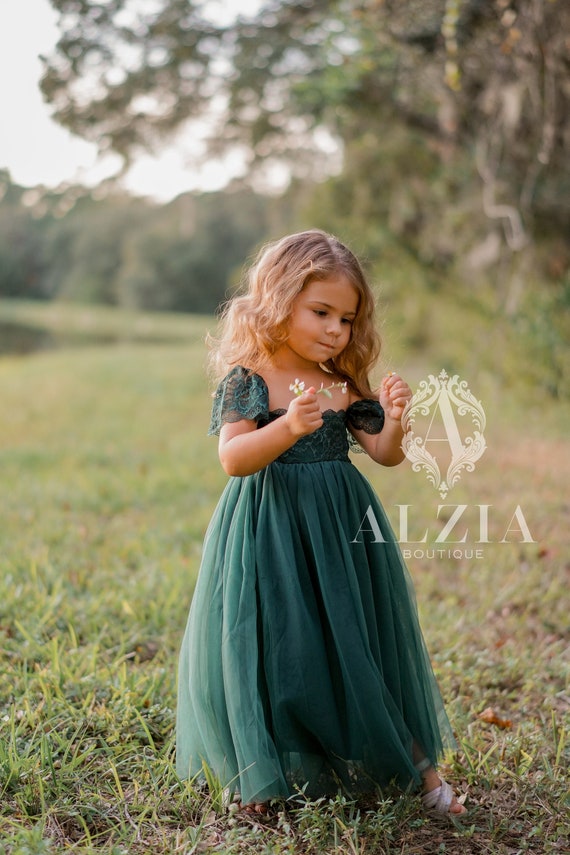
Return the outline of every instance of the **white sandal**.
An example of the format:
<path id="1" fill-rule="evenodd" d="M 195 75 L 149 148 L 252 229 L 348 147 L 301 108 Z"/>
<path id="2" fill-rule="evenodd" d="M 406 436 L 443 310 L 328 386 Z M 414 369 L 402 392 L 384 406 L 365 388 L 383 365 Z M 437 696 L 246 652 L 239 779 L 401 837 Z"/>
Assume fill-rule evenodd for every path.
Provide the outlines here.
<path id="1" fill-rule="evenodd" d="M 422 803 L 425 809 L 440 814 L 452 816 L 460 816 L 464 811 L 453 813 L 450 810 L 455 795 L 451 786 L 441 778 L 441 785 L 438 787 L 422 795 Z"/>

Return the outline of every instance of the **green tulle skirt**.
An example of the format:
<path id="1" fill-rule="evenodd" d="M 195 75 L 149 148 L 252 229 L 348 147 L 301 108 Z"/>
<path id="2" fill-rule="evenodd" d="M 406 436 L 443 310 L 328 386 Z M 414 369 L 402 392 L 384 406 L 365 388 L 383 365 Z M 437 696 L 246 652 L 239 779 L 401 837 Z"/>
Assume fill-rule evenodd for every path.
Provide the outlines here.
<path id="1" fill-rule="evenodd" d="M 225 787 L 238 791 L 244 803 L 287 797 L 301 787 L 312 797 L 344 790 L 353 795 L 395 782 L 404 788 L 421 780 L 414 764 L 423 756 L 435 764 L 453 738 L 418 623 L 413 587 L 385 513 L 369 483 L 349 461 L 332 461 L 293 464 L 275 463 L 250 477 L 230 479 L 216 509 L 205 538 L 202 564 L 181 649 L 177 719 L 177 771 L 182 778 L 200 774 L 205 762 Z M 373 514 L 386 542 L 377 542 L 377 532 L 362 531 Z"/>

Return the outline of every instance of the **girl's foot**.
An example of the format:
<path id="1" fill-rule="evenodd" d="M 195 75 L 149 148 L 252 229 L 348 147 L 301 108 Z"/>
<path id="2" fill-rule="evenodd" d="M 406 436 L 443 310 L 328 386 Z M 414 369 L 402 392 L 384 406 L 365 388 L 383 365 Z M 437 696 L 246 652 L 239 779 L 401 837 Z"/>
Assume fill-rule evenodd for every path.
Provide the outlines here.
<path id="1" fill-rule="evenodd" d="M 244 805 L 240 803 L 239 810 L 243 813 L 253 816 L 262 816 L 268 814 L 268 807 L 267 803 L 252 803 Z"/>
<path id="2" fill-rule="evenodd" d="M 447 782 L 440 778 L 434 768 L 430 767 L 424 774 L 424 793 L 422 797 L 422 802 L 426 810 L 432 811 L 440 814 L 458 816 L 466 812 L 466 808 L 459 802 L 451 787 Z"/>
<path id="3" fill-rule="evenodd" d="M 426 809 L 440 814 L 458 816 L 466 812 L 466 809 L 458 800 L 449 784 L 442 779 L 440 785 L 434 789 L 425 792 L 422 798 L 422 803 Z"/>

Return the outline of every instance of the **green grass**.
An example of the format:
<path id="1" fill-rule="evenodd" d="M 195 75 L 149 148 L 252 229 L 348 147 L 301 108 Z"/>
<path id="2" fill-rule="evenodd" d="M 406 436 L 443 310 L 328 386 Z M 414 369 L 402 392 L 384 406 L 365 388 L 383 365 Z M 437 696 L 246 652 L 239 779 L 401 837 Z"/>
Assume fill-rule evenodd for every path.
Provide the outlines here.
<path id="1" fill-rule="evenodd" d="M 112 330 L 113 346 L 93 343 L 0 358 L 0 580 L 0 854 L 33 855 L 60 853 L 295 853 L 566 853 L 570 810 L 567 779 L 570 697 L 568 681 L 569 500 L 568 408 L 537 394 L 518 402 L 507 398 L 503 385 L 485 374 L 481 391 L 469 375 L 471 390 L 484 400 L 488 419 L 488 450 L 473 473 L 464 475 L 447 502 L 468 504 L 457 538 L 469 527 L 467 543 L 441 546 L 472 548 L 478 532 L 476 504 L 490 504 L 490 539 L 480 559 L 419 557 L 410 559 L 425 633 L 460 747 L 446 765 L 446 775 L 467 798 L 468 813 L 462 822 L 448 823 L 423 816 L 418 798 L 387 792 L 379 802 L 354 803 L 341 798 L 281 806 L 272 820 L 255 822 L 221 809 L 219 796 L 178 781 L 173 769 L 176 658 L 196 575 L 205 527 L 226 479 L 217 463 L 215 441 L 206 437 L 210 400 L 204 372 L 206 318 L 147 317 L 143 328 L 160 330 L 160 335 L 121 333 L 125 324 L 140 331 L 139 318 L 77 307 L 60 307 L 59 334 L 80 327 L 80 313 L 91 312 L 90 328 Z M 375 485 L 397 529 L 398 505 L 409 504 L 410 537 L 419 538 L 427 527 L 432 541 L 442 524 L 438 495 L 422 476 L 405 465 L 389 470 L 355 458 Z M 53 308 L 1 303 L 0 316 L 39 327 L 53 325 Z M 500 542 L 517 505 L 521 505 L 535 543 Z M 398 361 L 415 378 L 440 369 L 440 354 L 432 351 L 424 366 Z M 513 725 L 503 730 L 477 716 L 489 706 Z"/>

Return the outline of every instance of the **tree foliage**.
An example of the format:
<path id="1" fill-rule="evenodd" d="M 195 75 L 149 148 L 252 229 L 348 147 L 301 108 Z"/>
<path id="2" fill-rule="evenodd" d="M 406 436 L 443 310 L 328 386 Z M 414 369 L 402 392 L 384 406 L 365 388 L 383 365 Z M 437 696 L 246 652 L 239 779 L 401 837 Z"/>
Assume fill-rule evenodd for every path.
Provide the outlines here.
<path id="1" fill-rule="evenodd" d="M 46 273 L 47 263 L 44 240 L 46 223 L 32 217 L 29 210 L 24 204 L 25 190 L 11 183 L 9 173 L 5 170 L 0 170 L 0 296 L 28 298 L 40 298 L 50 296 Z"/>
<path id="2" fill-rule="evenodd" d="M 252 160 L 283 159 L 291 170 L 313 170 L 324 161 L 314 132 L 324 127 L 346 146 L 369 133 L 381 142 L 391 124 L 399 124 L 420 135 L 445 164 L 457 146 L 469 151 L 484 188 L 485 215 L 503 223 L 507 240 L 515 248 L 523 245 L 532 215 L 547 216 L 551 221 L 568 223 L 568 192 L 567 150 L 570 137 L 570 72 L 568 44 L 570 6 L 562 0 L 388 0 L 278 2 L 266 0 L 254 18 L 239 17 L 224 26 L 205 16 L 204 3 L 196 0 L 50 0 L 60 14 L 61 37 L 53 56 L 47 59 L 42 88 L 59 121 L 77 133 L 127 156 L 193 119 L 218 119 L 211 141 L 212 148 L 245 143 Z"/>
<path id="3" fill-rule="evenodd" d="M 183 194 L 168 205 L 158 205 L 120 194 L 97 200 L 84 195 L 68 210 L 68 195 L 39 188 L 25 189 L 12 183 L 6 172 L 0 174 L 0 281 L 0 296 L 39 299 L 53 298 L 73 301 L 101 303 L 139 309 L 202 312 L 209 313 L 215 311 L 239 276 L 244 261 L 266 234 L 268 200 L 242 188 L 220 194 Z"/>
<path id="4" fill-rule="evenodd" d="M 198 4 L 184 0 L 133 3 L 128 0 L 50 0 L 58 12 L 61 34 L 54 56 L 47 60 L 41 86 L 46 99 L 54 108 L 54 117 L 63 125 L 79 135 L 98 143 L 102 150 L 112 149 L 126 158 L 134 147 L 152 147 L 162 135 L 203 109 L 213 94 L 209 72 L 219 50 L 221 32 L 201 17 Z"/>

